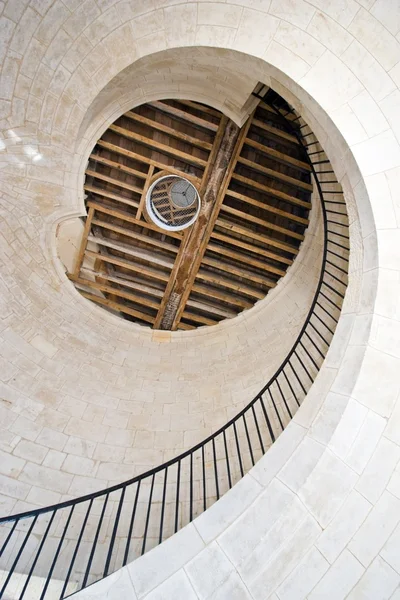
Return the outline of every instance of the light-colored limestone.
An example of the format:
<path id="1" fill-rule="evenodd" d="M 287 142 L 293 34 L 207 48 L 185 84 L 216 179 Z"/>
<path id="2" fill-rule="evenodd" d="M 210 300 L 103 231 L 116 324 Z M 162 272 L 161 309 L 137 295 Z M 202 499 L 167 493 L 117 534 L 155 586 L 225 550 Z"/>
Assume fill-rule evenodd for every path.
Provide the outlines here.
<path id="1" fill-rule="evenodd" d="M 322 600 L 330 596 L 336 600 L 344 600 L 350 591 L 361 577 L 364 571 L 363 567 L 349 551 L 344 550 L 332 566 L 327 572 L 308 597 L 311 600 Z"/>
<path id="2" fill-rule="evenodd" d="M 174 40 L 166 11 L 179 2 L 117 1 L 106 32 L 96 26 L 110 4 L 103 1 L 9 2 L 0 4 L 0 59 L 6 71 L 5 96 L 15 89 L 16 98 L 1 100 L 2 219 L 1 224 L 2 356 L 20 370 L 15 382 L 10 377 L 1 388 L 5 451 L 12 453 L 22 439 L 50 449 L 43 466 L 29 462 L 17 480 L 0 474 L 1 495 L 35 504 L 35 487 L 54 493 L 81 494 L 108 481 L 59 472 L 61 461 L 69 436 L 94 437 L 92 426 L 98 429 L 103 451 L 109 425 L 81 420 L 86 402 L 116 410 L 119 401 L 130 402 L 145 409 L 138 415 L 145 423 L 154 399 L 154 378 L 129 388 L 125 373 L 111 369 L 122 365 L 120 359 L 103 360 L 104 340 L 115 340 L 108 354 L 133 351 L 125 365 L 128 372 L 139 356 L 159 356 L 160 375 L 171 352 L 180 357 L 179 344 L 186 350 L 196 344 L 203 348 L 203 368 L 215 359 L 209 333 L 179 335 L 169 344 L 151 344 L 144 332 L 80 301 L 65 280 L 54 249 L 55 223 L 82 215 L 82 178 L 87 154 L 98 136 L 114 118 L 135 104 L 156 98 L 177 95 L 210 103 L 240 120 L 241 102 L 258 80 L 271 84 L 300 110 L 318 136 L 343 184 L 351 218 L 351 272 L 347 301 L 354 314 L 375 316 L 357 338 L 341 339 L 337 366 L 321 370 L 318 380 L 335 375 L 329 389 L 310 397 L 314 406 L 306 405 L 252 473 L 262 487 L 282 482 L 273 482 L 306 434 L 330 390 L 359 405 L 351 414 L 343 404 L 315 441 L 330 447 L 322 456 L 332 458 L 338 479 L 343 472 L 347 478 L 337 484 L 333 504 L 319 460 L 300 490 L 315 490 L 320 500 L 314 502 L 306 495 L 308 506 L 328 526 L 319 539 L 305 536 L 319 529 L 300 502 L 278 538 L 270 538 L 270 564 L 261 551 L 246 572 L 252 582 L 266 574 L 272 599 L 280 598 L 279 589 L 298 596 L 312 584 L 309 600 L 349 595 L 379 598 L 380 593 L 390 594 L 397 579 L 399 494 L 398 471 L 394 472 L 374 509 L 357 491 L 349 491 L 364 477 L 364 492 L 375 501 L 366 480 L 377 471 L 380 490 L 389 476 L 382 449 L 392 447 L 379 440 L 382 423 L 387 420 L 384 436 L 399 445 L 398 343 L 399 327 L 398 277 L 399 269 L 399 175 L 400 159 L 395 89 L 400 85 L 400 58 L 395 61 L 399 38 L 398 3 L 388 0 L 245 1 L 224 4 L 206 18 L 220 23 L 224 8 L 232 15 L 249 8 L 278 29 L 280 19 L 306 32 L 328 49 L 312 66 L 303 58 L 313 56 L 314 43 L 295 54 L 293 40 L 286 48 L 283 37 L 269 48 L 271 32 L 250 34 L 256 15 L 247 21 L 244 13 L 229 26 L 197 24 L 198 5 L 188 14 L 189 34 Z M 53 69 L 62 62 L 73 41 L 83 34 L 89 26 L 99 50 L 96 74 L 79 67 L 71 81 L 57 79 Z M 147 583 L 164 565 L 162 585 L 173 576 L 183 581 L 181 553 L 170 552 L 168 566 L 160 546 L 135 564 L 146 565 Z M 240 349 L 251 366 L 273 360 L 254 337 L 256 349 L 252 355 L 246 343 L 253 337 L 248 315 L 244 314 L 234 325 L 221 328 L 225 337 L 241 323 Z M 296 582 L 295 570 L 307 556 L 314 556 L 313 543 L 332 565 L 316 584 L 317 569 L 311 568 L 309 581 L 298 580 L 299 587 L 285 588 L 285 582 Z M 136 40 L 129 21 L 154 10 L 165 11 L 159 24 L 167 27 Z M 395 209 L 393 223 L 387 230 L 380 200 L 387 206 L 388 192 L 363 180 L 382 173 L 387 180 Z M 70 416 L 71 425 L 41 425 L 35 422 L 46 406 Z M 172 388 L 164 381 L 159 393 L 189 399 L 184 383 Z M 52 358 L 30 343 L 39 335 L 58 350 Z M 133 63 L 126 87 L 113 80 L 114 97 L 104 87 Z M 169 66 L 161 67 L 162 56 L 145 56 L 146 52 L 162 50 L 167 44 L 173 54 Z M 369 138 L 354 143 L 354 125 L 358 121 Z M 145 78 L 160 67 L 161 82 L 144 86 Z M 301 521 L 314 524 L 297 539 L 292 531 Z M 256 322 L 262 338 L 265 334 L 262 311 L 255 308 Z M 64 394 L 68 407 L 77 399 L 77 415 L 61 409 Z M 198 396 L 217 395 L 215 381 Z M 247 587 L 238 582 L 239 598 L 251 597 Z M 229 87 L 229 77 L 245 73 L 236 80 L 236 92 Z M 207 46 L 192 52 L 181 47 L 198 43 Z M 236 361 L 226 363 L 245 381 Z M 229 584 L 236 579 L 232 575 L 222 584 L 234 598 Z M 32 170 L 35 155 L 45 168 Z M 193 546 L 193 556 L 204 549 L 203 542 Z M 112 597 L 112 585 L 97 595 Z M 17 63 L 25 80 L 14 79 Z M 173 365 L 181 371 L 188 368 L 183 360 Z M 99 379 L 101 371 L 108 373 L 107 386 Z M 290 560 L 285 542 L 295 544 Z M 368 442 L 368 423 L 372 425 L 373 443 Z M 279 319 L 284 323 L 289 313 L 284 308 Z M 253 596 L 258 597 L 260 588 L 254 583 Z M 145 16 L 143 26 L 152 22 L 152 16 Z M 241 520 L 251 509 L 246 503 Z M 182 541 L 182 532 L 170 540 Z M 244 389 L 251 391 L 250 377 Z M 109 440 L 106 445 L 121 447 Z M 202 528 L 207 529 L 205 513 Z"/>
<path id="3" fill-rule="evenodd" d="M 399 514 L 400 503 L 398 499 L 388 492 L 384 492 L 374 507 L 370 512 L 365 521 L 349 544 L 349 548 L 365 567 L 369 565 L 373 559 L 380 550 L 397 525 L 400 519 L 400 512 Z"/>

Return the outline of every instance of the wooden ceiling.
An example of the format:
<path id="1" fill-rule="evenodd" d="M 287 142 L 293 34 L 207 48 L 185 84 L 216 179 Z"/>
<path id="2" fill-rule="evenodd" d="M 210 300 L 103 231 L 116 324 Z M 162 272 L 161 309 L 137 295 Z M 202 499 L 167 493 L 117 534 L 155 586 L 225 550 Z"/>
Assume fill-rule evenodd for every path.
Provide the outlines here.
<path id="1" fill-rule="evenodd" d="M 307 225 L 312 187 L 309 167 L 305 162 L 296 138 L 285 131 L 280 118 L 266 101 L 262 101 L 241 129 L 215 109 L 190 101 L 167 100 L 148 103 L 126 113 L 107 129 L 91 153 L 85 180 L 87 214 L 83 236 L 74 271 L 69 277 L 84 297 L 125 318 L 156 329 L 186 330 L 217 323 L 251 307 L 274 287 L 297 255 Z M 168 174 L 182 175 L 196 186 L 203 202 L 197 222 L 185 231 L 169 232 L 160 229 L 147 218 L 145 208 L 146 191 L 156 178 Z"/>

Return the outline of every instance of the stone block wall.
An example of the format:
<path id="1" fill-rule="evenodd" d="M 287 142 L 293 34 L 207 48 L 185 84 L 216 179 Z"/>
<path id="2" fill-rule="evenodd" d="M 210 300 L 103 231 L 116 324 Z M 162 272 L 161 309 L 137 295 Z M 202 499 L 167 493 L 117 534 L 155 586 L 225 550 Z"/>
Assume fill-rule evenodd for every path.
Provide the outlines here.
<path id="1" fill-rule="evenodd" d="M 350 284 L 338 332 L 317 382 L 292 423 L 249 476 L 185 530 L 97 588 L 87 589 L 86 596 L 116 593 L 131 598 L 183 597 L 294 598 L 348 597 L 396 598 L 400 569 L 396 558 L 399 548 L 400 493 L 398 487 L 400 327 L 399 322 L 400 267 L 399 238 L 400 138 L 399 130 L 400 32 L 398 3 L 381 0 L 276 0 L 255 2 L 197 2 L 108 0 L 11 0 L 0 2 L 2 75 L 0 85 L 2 216 L 0 229 L 2 326 L 1 330 L 3 451 L 10 461 L 1 479 L 4 514 L 14 511 L 17 502 L 48 503 L 65 494 L 80 494 L 109 480 L 88 476 L 91 462 L 86 462 L 87 473 L 75 474 L 59 471 L 67 453 L 94 461 L 94 444 L 128 449 L 134 440 L 124 424 L 130 418 L 124 402 L 140 413 L 153 387 L 145 378 L 133 401 L 127 382 L 132 368 L 119 344 L 132 345 L 132 333 L 122 329 L 115 337 L 115 324 L 80 304 L 65 284 L 55 253 L 54 234 L 58 222 L 83 213 L 82 176 L 88 152 L 99 132 L 129 105 L 175 94 L 208 103 L 241 117 L 239 96 L 233 100 L 228 78 L 244 73 L 276 89 L 304 115 L 322 143 L 342 184 L 349 210 L 352 253 Z M 182 70 L 154 81 L 149 73 L 169 50 L 175 58 L 175 72 L 189 47 L 198 47 L 205 69 Z M 128 66 L 147 60 L 148 73 L 136 80 L 133 68 L 132 89 L 122 98 L 109 98 L 106 86 Z M 154 436 L 153 461 L 167 442 L 171 451 L 180 448 L 183 439 L 168 427 L 168 437 L 159 429 L 171 415 L 150 415 Z M 262 532 L 259 527 L 262 503 L 268 499 L 288 508 L 276 512 Z M 135 346 L 150 361 L 156 360 L 141 332 L 134 331 Z M 221 354 L 204 334 L 204 356 L 215 364 Z M 165 360 L 160 360 L 159 390 L 168 392 L 169 386 L 163 377 Z M 30 441 L 48 449 L 44 458 L 34 453 Z M 216 578 L 203 577 L 210 564 L 218 566 Z M 98 337 L 116 341 L 107 354 Z M 106 369 L 111 374 L 106 391 L 99 377 Z M 29 463 L 13 451 L 24 440 L 21 452 L 29 453 Z M 58 411 L 60 397 L 69 414 Z M 69 470 L 76 468 L 73 457 L 68 459 Z M 174 344 L 157 339 L 160 348 Z M 251 340 L 247 334 L 231 344 Z M 213 405 L 212 420 L 217 423 L 218 414 Z M 104 91 L 104 103 L 95 100 Z M 192 394 L 182 401 L 192 403 Z"/>

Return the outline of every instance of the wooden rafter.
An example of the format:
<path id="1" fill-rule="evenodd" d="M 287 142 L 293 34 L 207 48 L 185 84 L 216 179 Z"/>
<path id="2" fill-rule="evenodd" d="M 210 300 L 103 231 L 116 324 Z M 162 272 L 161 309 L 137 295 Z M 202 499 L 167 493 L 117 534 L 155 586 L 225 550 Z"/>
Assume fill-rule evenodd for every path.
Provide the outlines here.
<path id="1" fill-rule="evenodd" d="M 108 128 L 91 153 L 84 186 L 88 212 L 80 247 L 70 279 L 86 298 L 124 317 L 155 328 L 189 330 L 201 326 L 211 326 L 252 306 L 274 287 L 298 253 L 309 219 L 311 185 L 308 166 L 295 136 L 284 130 L 275 111 L 264 102 L 260 103 L 240 131 L 236 125 L 217 110 L 189 100 L 155 101 L 128 112 Z M 200 215 L 191 227 L 183 231 L 166 231 L 155 224 L 146 213 L 145 203 L 149 186 L 163 175 L 182 175 L 196 186 L 201 199 Z M 172 218 L 175 208 L 169 203 Z"/>
<path id="2" fill-rule="evenodd" d="M 216 220 L 223 197 L 221 188 L 226 177 L 226 165 L 229 164 L 234 151 L 239 133 L 239 127 L 232 121 L 227 121 L 226 125 L 222 121 L 220 125 L 220 136 L 217 135 L 218 144 L 213 165 L 209 170 L 207 180 L 203 180 L 201 190 L 203 198 L 200 214 L 184 243 L 182 251 L 178 255 L 175 268 L 166 292 L 166 298 L 162 305 L 156 320 L 155 325 L 163 329 L 169 329 L 177 327 L 187 299 L 187 289 L 191 287 L 197 274 L 199 262 L 204 254 L 209 237 L 208 230 L 211 232 L 213 224 Z"/>

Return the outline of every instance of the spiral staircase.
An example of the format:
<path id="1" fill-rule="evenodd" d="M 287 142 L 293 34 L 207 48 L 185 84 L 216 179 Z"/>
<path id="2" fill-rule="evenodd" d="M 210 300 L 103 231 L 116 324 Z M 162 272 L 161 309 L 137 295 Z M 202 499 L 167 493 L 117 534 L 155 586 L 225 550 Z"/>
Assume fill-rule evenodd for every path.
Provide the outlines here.
<path id="1" fill-rule="evenodd" d="M 185 452 L 150 470 L 109 488 L 46 507 L 0 518 L 0 597 L 9 600 L 61 599 L 72 595 L 117 571 L 164 541 L 190 523 L 216 503 L 252 469 L 289 424 L 311 389 L 324 361 L 335 333 L 346 291 L 349 260 L 348 218 L 342 190 L 324 150 L 305 119 L 271 89 L 266 93 L 253 92 L 253 100 L 271 111 L 278 132 L 293 140 L 313 186 L 312 210 L 317 211 L 323 231 L 323 246 L 318 283 L 305 319 L 297 336 L 280 366 L 259 392 L 237 414 L 211 435 Z M 146 324 L 163 321 L 146 308 L 146 295 L 129 296 L 120 285 L 124 269 L 117 275 L 105 271 L 92 280 L 80 272 L 69 275 L 83 295 L 113 311 Z M 183 328 L 214 323 L 215 315 L 233 308 L 226 297 L 218 308 L 212 301 L 204 308 L 206 294 L 201 298 L 191 294 L 182 322 Z M 101 196 L 87 198 L 88 208 L 97 206 L 99 213 L 90 215 L 96 219 L 111 207 L 101 207 Z M 264 121 L 264 137 L 268 138 L 271 125 Z M 153 244 L 160 245 L 165 236 L 153 236 Z M 267 169 L 260 159 L 258 169 L 268 177 Z M 285 171 L 277 169 L 276 177 L 289 178 Z M 105 162 L 111 158 L 104 156 L 92 159 Z M 92 291 L 96 288 L 106 293 L 101 296 Z M 97 192 L 92 183 L 87 180 L 87 187 Z M 203 274 L 210 267 L 203 263 Z M 156 297 L 160 288 L 153 288 Z M 238 209 L 231 204 L 231 212 Z M 291 269 L 297 268 L 295 259 Z M 258 269 L 250 267 L 255 275 Z M 264 247 L 270 249 L 264 240 Z"/>

